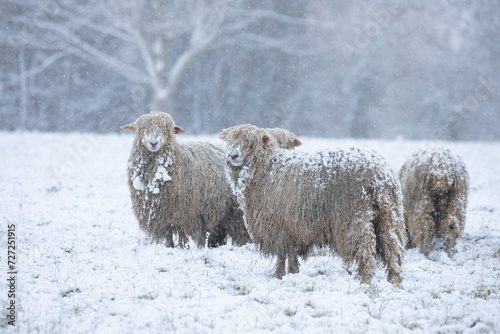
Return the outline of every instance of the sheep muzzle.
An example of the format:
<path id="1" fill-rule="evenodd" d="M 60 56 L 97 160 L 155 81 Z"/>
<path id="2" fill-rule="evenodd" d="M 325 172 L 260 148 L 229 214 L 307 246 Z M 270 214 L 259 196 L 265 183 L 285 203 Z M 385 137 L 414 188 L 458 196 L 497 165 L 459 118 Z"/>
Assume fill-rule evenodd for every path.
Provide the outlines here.
<path id="1" fill-rule="evenodd" d="M 241 152 L 239 149 L 235 148 L 231 149 L 230 149 L 228 153 L 228 157 L 232 165 L 236 166 L 237 167 L 242 165 L 243 163 L 244 158 L 242 157 Z"/>
<path id="2" fill-rule="evenodd" d="M 158 136 L 155 134 L 151 134 L 153 135 L 145 135 L 142 140 L 142 142 L 150 152 L 157 152 L 162 146 L 164 142 L 164 140 L 162 136 Z"/>

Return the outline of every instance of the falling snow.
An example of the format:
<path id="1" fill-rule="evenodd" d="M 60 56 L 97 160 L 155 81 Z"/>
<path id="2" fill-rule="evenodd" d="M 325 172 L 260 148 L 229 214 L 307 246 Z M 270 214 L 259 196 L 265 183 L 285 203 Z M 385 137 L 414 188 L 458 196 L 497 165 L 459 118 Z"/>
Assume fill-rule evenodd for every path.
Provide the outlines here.
<path id="1" fill-rule="evenodd" d="M 404 280 L 399 289 L 386 282 L 384 271 L 379 268 L 370 284 L 363 284 L 343 268 L 341 260 L 318 248 L 301 267 L 301 273 L 286 275 L 281 281 L 272 277 L 274 260 L 262 257 L 251 244 L 241 247 L 225 246 L 213 249 L 167 248 L 162 244 L 151 243 L 139 228 L 131 207 L 125 171 L 133 136 L 68 134 L 0 133 L 0 186 L 1 220 L 5 232 L 7 224 L 16 224 L 19 272 L 17 285 L 19 310 L 16 328 L 6 328 L 15 333 L 125 332 L 142 333 L 289 333 L 298 332 L 319 333 L 344 332 L 380 333 L 435 332 L 500 333 L 500 147 L 500 143 L 438 143 L 450 147 L 461 156 L 469 171 L 471 183 L 467 219 L 463 238 L 449 254 L 436 248 L 426 257 L 414 249 L 408 251 L 403 268 Z M 399 141 L 337 140 L 299 138 L 305 144 L 296 150 L 310 153 L 314 150 L 363 146 L 378 151 L 387 158 L 395 171 L 416 149 L 426 146 L 428 142 Z M 1 272 L 0 306 L 6 303 L 6 270 Z M 7 254 L 6 232 L 0 234 L 0 258 Z M 180 140 L 208 140 L 219 143 L 215 135 L 207 137 L 187 137 Z M 163 169 L 158 168 L 155 180 L 167 181 Z M 7 327 L 3 316 L 0 320 L 0 333 Z M 86 151 L 79 150 L 82 142 L 89 143 Z"/>

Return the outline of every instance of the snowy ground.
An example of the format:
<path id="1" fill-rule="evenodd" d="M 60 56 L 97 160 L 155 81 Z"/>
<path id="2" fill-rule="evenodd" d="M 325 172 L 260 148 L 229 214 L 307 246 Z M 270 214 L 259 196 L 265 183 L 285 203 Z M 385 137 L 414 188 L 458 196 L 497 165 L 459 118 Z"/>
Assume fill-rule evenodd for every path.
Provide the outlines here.
<path id="1" fill-rule="evenodd" d="M 126 182 L 126 165 L 133 134 L 109 135 L 19 133 L 0 133 L 0 218 L 1 222 L 0 243 L 1 275 L 0 304 L 4 315 L 7 311 L 7 225 L 16 224 L 18 250 L 17 304 L 18 308 L 16 327 L 8 326 L 3 315 L 0 320 L 0 332 L 83 333 L 154 333 L 163 332 L 186 333 L 267 333 L 338 333 L 466 332 L 471 333 L 500 332 L 500 156 L 500 143 L 439 143 L 450 147 L 464 159 L 471 176 L 471 189 L 464 237 L 451 255 L 436 250 L 426 257 L 411 249 L 407 254 L 402 287 L 391 287 L 380 267 L 371 284 L 362 284 L 343 269 L 339 259 L 319 251 L 301 266 L 301 274 L 287 275 L 282 281 L 272 278 L 274 260 L 261 257 L 251 245 L 240 247 L 227 246 L 216 249 L 170 249 L 150 242 L 140 230 L 132 212 Z M 353 145 L 376 149 L 388 158 L 396 170 L 415 149 L 435 142 L 334 140 L 301 138 L 304 150 Z M 187 139 L 218 141 L 215 135 L 210 137 L 183 137 Z"/>

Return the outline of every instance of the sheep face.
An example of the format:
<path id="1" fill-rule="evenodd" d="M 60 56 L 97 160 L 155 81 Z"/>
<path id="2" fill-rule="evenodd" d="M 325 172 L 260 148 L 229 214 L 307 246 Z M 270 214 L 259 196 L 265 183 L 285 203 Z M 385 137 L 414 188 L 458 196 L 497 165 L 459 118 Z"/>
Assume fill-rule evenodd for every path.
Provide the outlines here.
<path id="1" fill-rule="evenodd" d="M 174 135 L 185 133 L 183 129 L 175 125 L 175 124 L 171 116 L 165 113 L 158 112 L 154 112 L 142 116 L 135 122 L 126 126 L 122 127 L 122 129 L 137 131 L 136 138 L 140 139 L 141 144 L 150 152 L 157 152 L 162 148 L 165 143 L 170 143 L 174 141 Z"/>
<path id="2" fill-rule="evenodd" d="M 275 147 L 274 142 L 266 131 L 251 125 L 242 125 L 227 129 L 219 134 L 219 138 L 224 140 L 227 145 L 227 155 L 228 163 L 235 167 L 239 167 L 243 165 L 248 165 L 249 162 L 255 158 L 255 152 L 271 152 Z"/>
<path id="3" fill-rule="evenodd" d="M 292 150 L 302 145 L 302 142 L 291 133 L 289 134 L 293 137 L 288 137 L 280 140 L 274 133 L 271 133 L 271 135 L 274 135 L 276 140 L 276 145 L 281 148 L 289 150 Z"/>
<path id="4" fill-rule="evenodd" d="M 158 151 L 162 146 L 165 141 L 163 136 L 157 134 L 157 131 L 153 131 L 152 133 L 148 133 L 143 135 L 141 143 L 142 141 L 142 143 L 149 151 L 154 152 Z"/>
<path id="5" fill-rule="evenodd" d="M 233 147 L 228 149 L 228 157 L 232 165 L 238 167 L 242 165 L 243 165 L 244 159 L 244 158 L 239 147 Z"/>

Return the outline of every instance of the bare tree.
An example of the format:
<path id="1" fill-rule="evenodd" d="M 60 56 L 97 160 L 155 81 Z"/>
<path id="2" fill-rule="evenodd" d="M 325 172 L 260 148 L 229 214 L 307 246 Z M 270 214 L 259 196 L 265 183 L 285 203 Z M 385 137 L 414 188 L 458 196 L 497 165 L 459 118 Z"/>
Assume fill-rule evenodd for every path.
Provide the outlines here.
<path id="1" fill-rule="evenodd" d="M 242 31 L 259 18 L 273 19 L 305 24 L 299 20 L 263 10 L 253 10 L 243 9 L 242 0 L 213 0 L 209 1 L 187 0 L 131 0 L 127 1 L 93 0 L 80 1 L 64 0 L 40 0 L 35 2 L 21 2 L 18 15 L 11 15 L 7 19 L 27 30 L 34 29 L 43 33 L 43 38 L 39 39 L 37 34 L 32 34 L 31 38 L 37 38 L 37 43 L 44 43 L 45 47 L 53 48 L 53 41 L 57 40 L 59 47 L 70 55 L 76 56 L 84 60 L 106 66 L 132 82 L 147 87 L 152 93 L 152 109 L 164 111 L 175 92 L 183 75 L 196 58 L 210 47 L 219 36 L 225 35 L 234 40 L 234 34 Z M 267 46 L 276 46 L 276 40 L 266 39 Z"/>
<path id="2" fill-rule="evenodd" d="M 343 1 L 315 0 L 293 1 L 271 0 L 0 0 L 0 117 L 7 120 L 0 128 L 16 129 L 64 130 L 109 131 L 136 113 L 149 109 L 169 110 L 181 121 L 191 123 L 192 133 L 212 131 L 235 122 L 263 122 L 267 126 L 281 126 L 317 135 L 387 137 L 400 135 L 418 138 L 466 139 L 471 138 L 498 138 L 499 65 L 498 2 L 488 1 L 474 6 L 463 2 L 375 1 Z"/>

